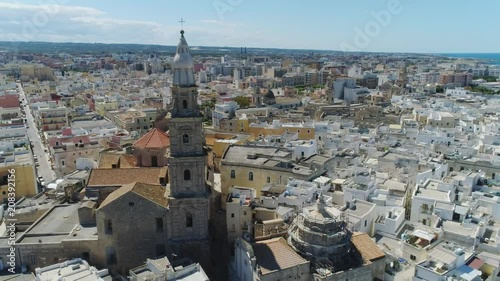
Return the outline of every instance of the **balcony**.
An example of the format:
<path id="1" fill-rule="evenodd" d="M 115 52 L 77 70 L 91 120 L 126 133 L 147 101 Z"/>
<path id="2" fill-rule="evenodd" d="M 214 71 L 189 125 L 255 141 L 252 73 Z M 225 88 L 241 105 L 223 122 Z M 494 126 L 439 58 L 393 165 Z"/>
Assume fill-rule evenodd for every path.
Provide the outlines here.
<path id="1" fill-rule="evenodd" d="M 432 211 L 429 209 L 421 209 L 421 214 L 430 215 L 432 215 Z"/>
<path id="2" fill-rule="evenodd" d="M 42 119 L 43 118 L 51 118 L 64 117 L 62 118 L 66 117 L 66 113 L 65 112 L 63 113 L 51 113 L 49 114 L 43 113 L 40 115 Z"/>
<path id="3" fill-rule="evenodd" d="M 66 124 L 66 120 L 65 119 L 57 120 L 51 120 L 43 119 L 41 123 L 42 125 L 57 124 Z"/>

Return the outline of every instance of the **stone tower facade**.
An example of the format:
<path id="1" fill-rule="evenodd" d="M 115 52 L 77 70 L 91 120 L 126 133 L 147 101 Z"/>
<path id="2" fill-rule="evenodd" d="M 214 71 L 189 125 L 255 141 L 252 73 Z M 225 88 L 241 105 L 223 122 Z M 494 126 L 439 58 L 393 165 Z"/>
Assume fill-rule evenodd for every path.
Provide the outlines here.
<path id="1" fill-rule="evenodd" d="M 327 104 L 332 105 L 334 104 L 334 99 L 335 101 L 334 94 L 334 87 L 333 78 L 329 75 L 327 79 L 326 87 L 325 92 L 326 90 L 326 100 Z"/>
<path id="2" fill-rule="evenodd" d="M 172 97 L 172 108 L 169 119 L 170 155 L 168 168 L 170 181 L 170 193 L 168 198 L 170 211 L 170 241 L 184 241 L 203 240 L 208 238 L 209 204 L 209 188 L 205 181 L 206 169 L 206 153 L 204 147 L 205 140 L 203 132 L 202 118 L 197 101 L 198 97 L 193 68 L 193 62 L 188 45 L 184 37 L 184 31 L 181 31 L 181 36 L 172 65 L 173 74 Z"/>

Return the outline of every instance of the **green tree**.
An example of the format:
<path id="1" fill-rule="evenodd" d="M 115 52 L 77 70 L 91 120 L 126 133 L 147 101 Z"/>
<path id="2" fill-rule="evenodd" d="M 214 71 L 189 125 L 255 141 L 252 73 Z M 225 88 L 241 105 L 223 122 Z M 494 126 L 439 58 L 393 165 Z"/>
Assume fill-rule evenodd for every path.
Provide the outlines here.
<path id="1" fill-rule="evenodd" d="M 490 89 L 483 86 L 472 86 L 470 90 L 473 92 L 478 92 L 484 94 L 492 95 L 496 93 L 495 90 Z"/>
<path id="2" fill-rule="evenodd" d="M 436 93 L 443 93 L 444 91 L 444 90 L 443 86 L 439 85 L 437 86 L 436 87 Z"/>
<path id="3" fill-rule="evenodd" d="M 234 101 L 238 104 L 240 108 L 247 108 L 250 104 L 250 102 L 248 98 L 244 96 L 239 96 L 235 98 L 234 97 Z"/>
<path id="4" fill-rule="evenodd" d="M 200 108 L 201 111 L 206 111 L 204 110 L 212 111 L 215 107 L 215 103 L 216 105 L 217 99 L 214 97 L 213 97 L 208 101 L 203 102 Z"/>
<path id="5" fill-rule="evenodd" d="M 497 82 L 497 81 L 499 77 L 493 76 L 474 76 L 473 79 L 475 80 L 479 79 L 483 79 L 487 82 Z"/>

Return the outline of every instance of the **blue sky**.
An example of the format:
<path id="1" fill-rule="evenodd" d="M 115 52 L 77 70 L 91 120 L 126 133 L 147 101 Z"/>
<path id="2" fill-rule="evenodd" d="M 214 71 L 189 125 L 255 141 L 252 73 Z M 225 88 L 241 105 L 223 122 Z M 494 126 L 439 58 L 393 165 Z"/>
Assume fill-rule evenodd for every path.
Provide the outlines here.
<path id="1" fill-rule="evenodd" d="M 178 39 L 181 17 L 186 20 L 184 26 L 188 43 L 193 46 L 234 46 L 361 51 L 442 53 L 447 52 L 499 52 L 500 38 L 500 24 L 497 19 L 500 8 L 500 1 L 492 0 L 483 1 L 449 0 L 359 0 L 355 1 L 311 0 L 289 0 L 285 1 L 271 0 L 125 0 L 121 1 L 91 0 L 0 0 L 0 41 L 13 41 L 95 42 L 108 43 L 147 43 L 167 45 L 175 45 Z"/>

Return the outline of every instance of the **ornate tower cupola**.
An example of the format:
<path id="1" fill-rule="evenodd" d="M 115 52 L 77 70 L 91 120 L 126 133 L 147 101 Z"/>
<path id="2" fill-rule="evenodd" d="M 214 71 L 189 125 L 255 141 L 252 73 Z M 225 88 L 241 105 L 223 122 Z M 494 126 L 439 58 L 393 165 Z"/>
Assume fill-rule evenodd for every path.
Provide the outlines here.
<path id="1" fill-rule="evenodd" d="M 185 31 L 181 30 L 181 36 L 176 50 L 176 54 L 173 61 L 173 70 L 174 68 L 173 77 L 173 85 L 178 86 L 185 87 L 196 86 L 194 77 L 193 68 L 194 66 L 192 56 L 191 56 L 187 42 L 184 36 L 184 32 Z"/>
<path id="2" fill-rule="evenodd" d="M 172 91 L 174 91 L 172 109 L 172 117 L 176 117 L 199 116 L 199 107 L 197 101 L 197 87 L 195 83 L 194 72 L 194 66 L 192 57 L 190 53 L 188 44 L 184 36 L 184 31 L 181 29 L 181 36 L 177 47 L 175 56 L 172 64 L 173 74 L 173 80 Z"/>

